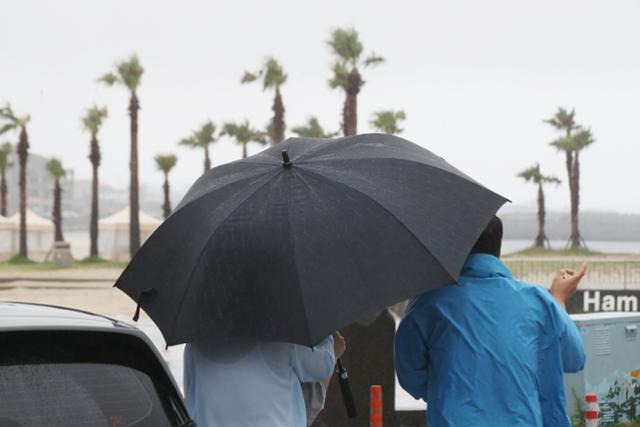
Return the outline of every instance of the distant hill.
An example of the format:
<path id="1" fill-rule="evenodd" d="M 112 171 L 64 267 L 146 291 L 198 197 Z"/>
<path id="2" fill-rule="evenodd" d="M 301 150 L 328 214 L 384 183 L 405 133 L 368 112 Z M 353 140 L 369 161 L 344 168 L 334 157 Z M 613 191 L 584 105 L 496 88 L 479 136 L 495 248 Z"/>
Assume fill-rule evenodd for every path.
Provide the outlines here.
<path id="1" fill-rule="evenodd" d="M 622 214 L 610 212 L 585 211 L 580 214 L 580 232 L 586 240 L 605 241 L 640 241 L 640 214 Z M 504 225 L 505 239 L 534 239 L 537 232 L 537 213 L 530 211 L 523 211 L 512 210 L 499 213 Z M 570 233 L 570 217 L 568 212 L 547 212 L 545 229 L 548 239 L 553 240 L 567 240 Z"/>

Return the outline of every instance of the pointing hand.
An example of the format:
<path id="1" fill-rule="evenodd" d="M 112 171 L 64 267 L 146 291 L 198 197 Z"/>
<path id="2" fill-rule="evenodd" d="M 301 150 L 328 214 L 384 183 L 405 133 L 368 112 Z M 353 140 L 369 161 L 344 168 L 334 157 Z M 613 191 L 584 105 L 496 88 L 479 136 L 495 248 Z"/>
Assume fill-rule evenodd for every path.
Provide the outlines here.
<path id="1" fill-rule="evenodd" d="M 571 269 L 563 269 L 557 272 L 553 280 L 550 291 L 552 295 L 560 305 L 564 306 L 566 302 L 575 292 L 579 283 L 586 273 L 587 269 L 587 265 L 585 262 L 579 270 L 575 271 Z"/>

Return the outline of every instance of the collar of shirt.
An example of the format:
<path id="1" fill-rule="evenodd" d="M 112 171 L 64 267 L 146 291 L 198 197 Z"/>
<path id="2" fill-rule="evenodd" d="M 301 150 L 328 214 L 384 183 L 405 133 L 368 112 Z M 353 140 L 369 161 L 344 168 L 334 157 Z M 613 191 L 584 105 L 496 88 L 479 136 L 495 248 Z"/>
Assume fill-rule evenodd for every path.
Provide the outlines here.
<path id="1" fill-rule="evenodd" d="M 476 253 L 469 256 L 464 264 L 461 275 L 464 276 L 479 278 L 501 276 L 512 280 L 513 277 L 510 271 L 500 259 L 490 254 Z"/>

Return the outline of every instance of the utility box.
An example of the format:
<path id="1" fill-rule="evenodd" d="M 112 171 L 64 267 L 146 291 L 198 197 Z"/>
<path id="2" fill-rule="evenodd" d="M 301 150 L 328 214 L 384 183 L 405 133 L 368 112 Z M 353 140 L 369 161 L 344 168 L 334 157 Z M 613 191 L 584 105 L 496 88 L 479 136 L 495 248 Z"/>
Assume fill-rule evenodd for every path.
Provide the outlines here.
<path id="1" fill-rule="evenodd" d="M 600 410 L 600 426 L 616 426 L 640 420 L 640 313 L 616 312 L 602 312 L 571 315 L 583 338 L 586 354 L 586 361 L 584 370 L 576 374 L 565 374 L 564 381 L 569 416 L 577 422 L 581 419 L 584 408 L 584 397 L 586 393 L 597 393 Z"/>

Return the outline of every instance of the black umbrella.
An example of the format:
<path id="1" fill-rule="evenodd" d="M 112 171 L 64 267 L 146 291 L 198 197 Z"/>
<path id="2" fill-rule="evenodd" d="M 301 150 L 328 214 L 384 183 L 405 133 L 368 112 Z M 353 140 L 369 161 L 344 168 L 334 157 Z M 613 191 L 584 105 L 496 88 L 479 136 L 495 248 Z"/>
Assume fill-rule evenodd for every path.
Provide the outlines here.
<path id="1" fill-rule="evenodd" d="M 388 135 L 370 134 L 330 140 L 291 138 L 252 157 L 211 169 L 197 180 L 171 215 L 149 238 L 115 283 L 142 307 L 159 327 L 169 345 L 192 341 L 203 337 L 216 338 L 247 337 L 312 345 L 344 326 L 409 297 L 456 280 L 469 251 L 490 218 L 506 200 L 481 185 L 430 152 L 406 140 Z"/>

